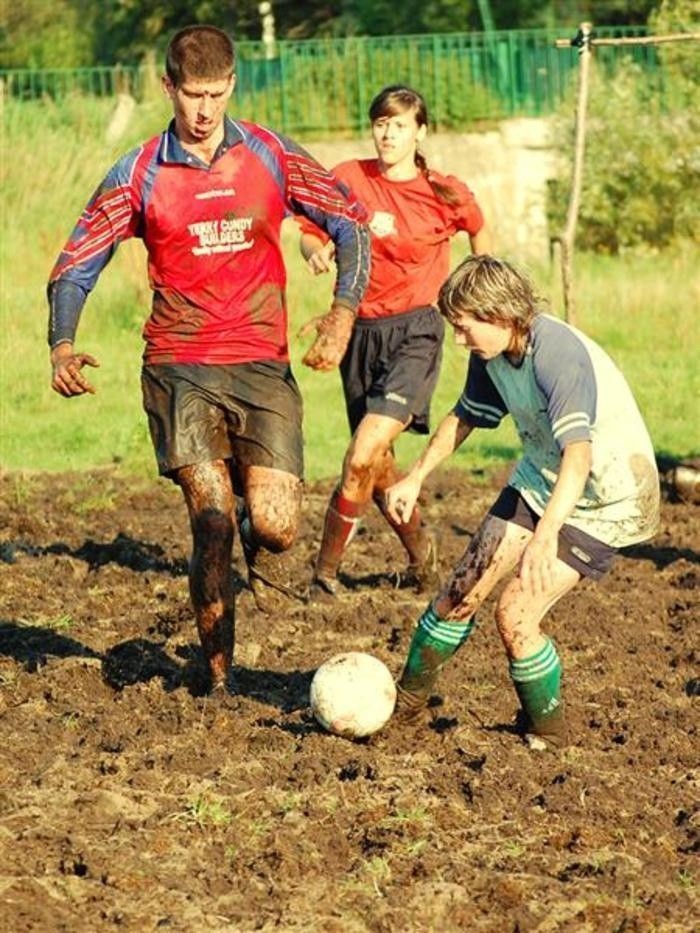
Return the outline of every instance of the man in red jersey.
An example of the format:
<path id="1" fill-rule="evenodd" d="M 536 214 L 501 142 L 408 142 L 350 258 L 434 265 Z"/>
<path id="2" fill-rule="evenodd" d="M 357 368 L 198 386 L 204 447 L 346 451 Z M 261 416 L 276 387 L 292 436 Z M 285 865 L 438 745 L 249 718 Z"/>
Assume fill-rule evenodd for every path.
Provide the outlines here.
<path id="1" fill-rule="evenodd" d="M 169 42 L 163 86 L 173 105 L 174 117 L 168 129 L 118 160 L 94 193 L 56 263 L 48 285 L 52 388 L 66 398 L 94 391 L 83 368 L 98 365 L 93 356 L 75 349 L 74 342 L 82 306 L 121 240 L 134 236 L 144 239 L 153 307 L 144 329 L 143 399 L 160 472 L 172 478 L 183 490 L 194 539 L 189 573 L 191 598 L 212 687 L 229 688 L 234 639 L 234 611 L 230 564 L 234 536 L 236 495 L 243 497 L 240 527 L 253 590 L 280 574 L 275 557 L 290 547 L 298 530 L 303 469 L 300 395 L 289 365 L 285 290 L 286 274 L 280 244 L 280 223 L 288 214 L 301 214 L 320 226 L 335 243 L 338 272 L 332 308 L 318 320 L 316 338 L 302 361 L 320 372 L 335 368 L 343 357 L 368 276 L 369 248 L 363 208 L 297 144 L 259 125 L 230 119 L 225 112 L 235 84 L 234 49 L 229 36 L 214 27 L 199 25 L 182 28 Z"/>

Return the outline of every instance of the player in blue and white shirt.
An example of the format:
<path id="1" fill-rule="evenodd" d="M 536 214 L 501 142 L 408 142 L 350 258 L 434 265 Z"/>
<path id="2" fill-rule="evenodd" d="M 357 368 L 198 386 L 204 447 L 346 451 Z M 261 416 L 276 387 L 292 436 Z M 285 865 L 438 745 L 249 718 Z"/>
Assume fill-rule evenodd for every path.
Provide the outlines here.
<path id="1" fill-rule="evenodd" d="M 617 548 L 651 538 L 658 522 L 659 484 L 652 443 L 628 385 L 611 359 L 594 341 L 564 322 L 541 312 L 530 280 L 507 263 L 488 256 L 470 256 L 452 273 L 440 291 L 439 308 L 453 327 L 457 343 L 471 351 L 465 388 L 453 410 L 446 416 L 408 475 L 386 492 L 389 511 L 398 520 L 411 513 L 425 477 L 466 439 L 474 428 L 496 428 L 507 413 L 514 417 L 524 454 L 451 575 L 418 622 L 399 684 L 400 701 L 410 710 L 420 707 L 429 697 L 437 675 L 447 659 L 467 640 L 474 626 L 474 614 L 495 587 L 512 570 L 496 605 L 496 622 L 509 659 L 509 669 L 522 709 L 522 724 L 531 747 L 563 744 L 566 730 L 561 693 L 561 664 L 553 643 L 541 630 L 541 621 L 549 609 L 585 576 L 598 579 L 609 568 Z"/>

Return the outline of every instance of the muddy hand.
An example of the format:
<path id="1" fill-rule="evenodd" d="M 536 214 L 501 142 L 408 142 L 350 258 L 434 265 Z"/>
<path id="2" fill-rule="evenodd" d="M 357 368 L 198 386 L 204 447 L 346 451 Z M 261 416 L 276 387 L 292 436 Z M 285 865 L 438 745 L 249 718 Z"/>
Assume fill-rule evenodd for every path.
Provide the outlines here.
<path id="1" fill-rule="evenodd" d="M 413 512 L 420 493 L 421 483 L 409 475 L 387 489 L 384 494 L 388 512 L 395 521 L 405 523 L 409 521 Z"/>
<path id="2" fill-rule="evenodd" d="M 91 354 L 81 353 L 71 353 L 57 354 L 52 362 L 53 370 L 51 385 L 52 389 L 64 397 L 72 397 L 87 393 L 94 394 L 96 390 L 82 372 L 83 366 L 99 367 L 99 363 Z"/>
<path id="3" fill-rule="evenodd" d="M 316 339 L 301 361 L 307 366 L 318 371 L 329 371 L 336 368 L 342 360 L 350 338 L 355 319 L 354 312 L 345 306 L 335 304 L 328 313 L 311 321 L 300 330 L 299 336 L 303 337 L 315 328 L 317 334 Z"/>

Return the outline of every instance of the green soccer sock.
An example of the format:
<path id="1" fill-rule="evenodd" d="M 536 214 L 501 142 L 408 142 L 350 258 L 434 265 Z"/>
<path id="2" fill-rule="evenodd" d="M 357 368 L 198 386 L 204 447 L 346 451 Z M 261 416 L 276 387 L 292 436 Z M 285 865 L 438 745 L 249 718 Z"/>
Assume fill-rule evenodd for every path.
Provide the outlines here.
<path id="1" fill-rule="evenodd" d="M 440 620 L 430 605 L 421 616 L 415 629 L 399 684 L 400 688 L 408 693 L 426 696 L 430 693 L 438 674 L 446 662 L 468 639 L 475 626 L 474 616 L 466 622 Z"/>
<path id="2" fill-rule="evenodd" d="M 562 714 L 561 687 L 561 679 L 562 669 L 560 660 L 553 642 L 548 637 L 543 647 L 529 658 L 519 659 L 511 659 L 509 667 L 512 680 L 523 710 L 536 733 L 548 733 L 550 724 Z"/>

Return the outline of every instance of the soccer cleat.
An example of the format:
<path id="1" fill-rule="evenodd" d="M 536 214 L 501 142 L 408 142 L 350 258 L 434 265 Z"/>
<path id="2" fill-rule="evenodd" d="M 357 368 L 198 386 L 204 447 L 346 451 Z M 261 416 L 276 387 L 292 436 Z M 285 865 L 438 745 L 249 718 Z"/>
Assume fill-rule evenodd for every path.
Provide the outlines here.
<path id="1" fill-rule="evenodd" d="M 516 723 L 516 729 L 520 723 L 520 731 L 524 730 L 523 739 L 529 749 L 535 751 L 552 751 L 565 747 L 568 743 L 568 730 L 563 707 L 561 703 L 556 712 L 535 724 L 520 711 Z"/>
<path id="2" fill-rule="evenodd" d="M 409 722 L 415 721 L 427 707 L 431 692 L 415 692 L 408 690 L 397 683 L 396 685 L 397 695 L 394 713 L 394 718 L 400 721 Z"/>
<path id="3" fill-rule="evenodd" d="M 208 693 L 202 698 L 201 709 L 201 722 L 203 727 L 207 729 L 216 728 L 223 724 L 233 716 L 240 713 L 243 705 L 242 697 L 236 694 L 232 686 L 227 683 L 221 682 L 214 685 Z"/>
<path id="4" fill-rule="evenodd" d="M 311 582 L 308 592 L 308 602 L 313 603 L 332 603 L 338 598 L 338 586 L 337 581 L 332 579 L 315 574 Z"/>
<path id="5" fill-rule="evenodd" d="M 218 702 L 224 701 L 229 698 L 233 698 L 237 696 L 236 689 L 230 674 L 224 681 L 220 681 L 213 683 L 207 695 L 212 699 Z"/>

